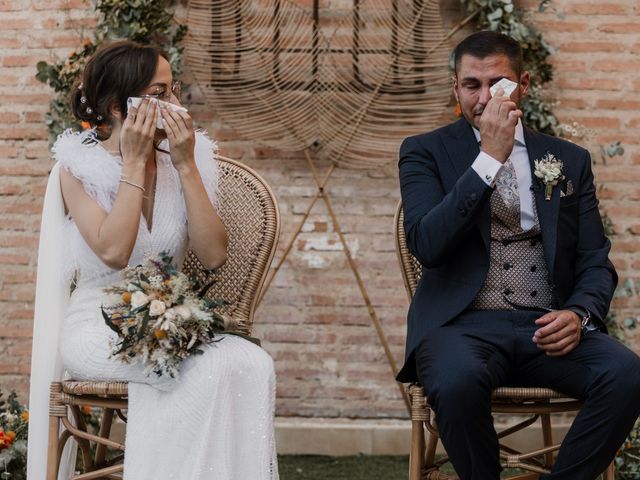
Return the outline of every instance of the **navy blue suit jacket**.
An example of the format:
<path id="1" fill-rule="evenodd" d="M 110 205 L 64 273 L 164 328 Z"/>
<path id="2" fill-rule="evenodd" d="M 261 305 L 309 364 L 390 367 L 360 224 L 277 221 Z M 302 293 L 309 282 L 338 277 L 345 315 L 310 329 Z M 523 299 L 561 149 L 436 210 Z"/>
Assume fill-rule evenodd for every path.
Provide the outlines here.
<path id="1" fill-rule="evenodd" d="M 485 281 L 489 266 L 490 226 L 490 197 L 492 190 L 470 166 L 479 153 L 479 147 L 470 125 L 464 118 L 432 132 L 405 139 L 400 150 L 399 169 L 400 185 L 404 211 L 404 225 L 408 248 L 423 266 L 423 273 L 409 309 L 405 364 L 398 376 L 400 382 L 416 381 L 412 352 L 429 331 L 450 321 L 467 308 Z M 545 256 L 554 295 L 554 308 L 580 306 L 589 310 L 596 319 L 603 320 L 607 313 L 617 281 L 616 271 L 608 258 L 610 243 L 604 234 L 594 187 L 590 155 L 586 150 L 567 141 L 524 128 L 524 134 L 532 171 L 533 185 Z M 564 163 L 563 173 L 566 179 L 554 188 L 550 201 L 545 200 L 543 186 L 533 174 L 534 160 L 542 158 L 548 152 Z M 561 198 L 561 191 L 566 192 L 568 180 L 572 182 L 574 193 Z"/>

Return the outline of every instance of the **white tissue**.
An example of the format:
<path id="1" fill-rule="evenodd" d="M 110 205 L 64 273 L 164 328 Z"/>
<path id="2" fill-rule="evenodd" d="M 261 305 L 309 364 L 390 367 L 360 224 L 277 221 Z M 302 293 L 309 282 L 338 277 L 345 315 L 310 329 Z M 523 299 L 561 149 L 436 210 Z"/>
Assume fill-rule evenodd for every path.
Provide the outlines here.
<path id="1" fill-rule="evenodd" d="M 164 101 L 158 100 L 158 104 L 156 112 L 157 113 L 156 126 L 157 129 L 164 129 L 162 122 L 162 118 L 160 112 L 160 106 L 177 112 L 181 111 L 185 113 L 189 111 L 184 107 L 180 106 Z M 127 101 L 127 110 L 132 107 L 138 108 L 138 107 L 143 99 L 142 97 L 129 97 Z"/>
<path id="2" fill-rule="evenodd" d="M 510 97 L 513 92 L 518 84 L 506 78 L 502 78 L 502 79 L 490 87 L 490 92 L 492 97 L 494 97 L 499 89 L 502 88 L 504 92 L 504 96 Z"/>

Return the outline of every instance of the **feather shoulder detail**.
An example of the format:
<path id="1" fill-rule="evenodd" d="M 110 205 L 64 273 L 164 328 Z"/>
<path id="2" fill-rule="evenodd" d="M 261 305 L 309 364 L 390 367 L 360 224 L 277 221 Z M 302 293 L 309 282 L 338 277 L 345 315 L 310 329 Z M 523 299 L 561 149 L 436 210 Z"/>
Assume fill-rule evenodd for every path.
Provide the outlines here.
<path id="1" fill-rule="evenodd" d="M 94 199 L 101 207 L 107 211 L 111 209 L 119 184 L 122 166 L 120 158 L 112 155 L 104 149 L 97 138 L 94 130 L 88 130 L 81 132 L 75 132 L 69 129 L 59 135 L 52 149 L 52 154 L 65 170 L 70 173 L 82 183 L 86 193 Z"/>
<path id="2" fill-rule="evenodd" d="M 218 200 L 217 196 L 219 177 L 219 167 L 217 159 L 218 146 L 216 141 L 212 140 L 204 130 L 196 130 L 195 155 L 196 164 L 209 198 L 214 207 L 218 208 Z"/>

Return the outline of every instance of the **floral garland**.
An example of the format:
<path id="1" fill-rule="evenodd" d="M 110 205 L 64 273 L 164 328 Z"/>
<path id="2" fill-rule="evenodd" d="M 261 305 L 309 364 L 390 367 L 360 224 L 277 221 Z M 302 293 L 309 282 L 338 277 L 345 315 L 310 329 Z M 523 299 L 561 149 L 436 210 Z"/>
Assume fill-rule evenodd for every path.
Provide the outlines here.
<path id="1" fill-rule="evenodd" d="M 52 144 L 59 134 L 67 128 L 82 129 L 82 125 L 75 120 L 71 112 L 69 99 L 72 87 L 88 59 L 103 42 L 116 39 L 128 39 L 136 42 L 161 46 L 168 56 L 174 76 L 179 76 L 183 67 L 182 56 L 183 48 L 179 45 L 186 33 L 188 27 L 174 23 L 174 16 L 171 8 L 176 1 L 170 0 L 94 0 L 95 9 L 99 12 L 98 26 L 93 37 L 86 39 L 80 48 L 74 51 L 64 60 L 50 64 L 44 61 L 38 62 L 36 78 L 51 87 L 56 94 L 50 104 L 50 109 L 45 118 L 49 133 L 49 140 Z"/>

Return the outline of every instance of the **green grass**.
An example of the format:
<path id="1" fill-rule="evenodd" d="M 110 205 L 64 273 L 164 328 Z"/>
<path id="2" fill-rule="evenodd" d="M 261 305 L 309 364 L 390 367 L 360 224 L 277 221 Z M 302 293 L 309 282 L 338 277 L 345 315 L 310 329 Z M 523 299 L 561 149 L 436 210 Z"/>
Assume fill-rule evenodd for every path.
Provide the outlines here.
<path id="1" fill-rule="evenodd" d="M 334 457 L 303 455 L 286 455 L 279 457 L 280 480 L 386 480 L 408 480 L 408 456 L 356 456 Z"/>
<path id="2" fill-rule="evenodd" d="M 356 456 L 334 457 L 307 455 L 284 455 L 279 457 L 280 480 L 408 480 L 408 456 Z M 454 472 L 449 463 L 443 466 L 442 471 L 450 474 Z M 514 474 L 518 471 L 513 470 L 503 472 L 504 475 Z"/>

